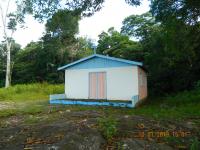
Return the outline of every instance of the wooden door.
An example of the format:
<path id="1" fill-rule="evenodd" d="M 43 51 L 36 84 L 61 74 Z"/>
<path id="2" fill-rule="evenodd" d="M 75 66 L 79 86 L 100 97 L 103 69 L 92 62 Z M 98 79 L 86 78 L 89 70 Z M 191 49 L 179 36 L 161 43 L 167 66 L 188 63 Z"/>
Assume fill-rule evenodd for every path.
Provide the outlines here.
<path id="1" fill-rule="evenodd" d="M 104 72 L 91 72 L 93 73 L 89 73 L 89 99 L 106 99 L 106 73 Z"/>

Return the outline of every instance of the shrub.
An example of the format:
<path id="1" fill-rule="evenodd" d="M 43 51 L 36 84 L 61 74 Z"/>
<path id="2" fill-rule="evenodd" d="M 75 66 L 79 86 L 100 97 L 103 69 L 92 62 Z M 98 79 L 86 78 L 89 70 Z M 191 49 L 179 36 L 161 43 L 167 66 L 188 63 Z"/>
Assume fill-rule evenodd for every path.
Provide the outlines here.
<path id="1" fill-rule="evenodd" d="M 107 117 L 109 118 L 104 117 L 104 118 L 99 119 L 99 122 L 98 120 L 100 130 L 103 134 L 103 135 L 107 140 L 111 140 L 113 137 L 114 136 L 116 135 L 117 131 L 117 123 L 116 119 L 115 119 L 111 117 Z"/>

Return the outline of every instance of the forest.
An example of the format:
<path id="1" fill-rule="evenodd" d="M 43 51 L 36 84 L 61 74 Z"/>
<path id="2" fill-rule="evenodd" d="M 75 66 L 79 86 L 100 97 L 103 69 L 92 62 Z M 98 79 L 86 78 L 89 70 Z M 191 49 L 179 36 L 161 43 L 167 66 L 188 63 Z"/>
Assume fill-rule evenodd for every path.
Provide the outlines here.
<path id="1" fill-rule="evenodd" d="M 151 0 L 150 11 L 140 15 L 131 15 L 124 18 L 121 31 L 118 31 L 112 27 L 98 35 L 99 39 L 96 44 L 91 39 L 84 37 L 77 37 L 79 30 L 79 22 L 82 18 L 91 16 L 96 12 L 101 10 L 104 0 L 92 0 L 66 1 L 65 6 L 61 6 L 59 1 L 44 0 L 27 0 L 26 2 L 17 0 L 18 13 L 9 16 L 10 21 L 8 25 L 8 29 L 12 29 L 18 22 L 22 24 L 26 14 L 33 15 L 36 20 L 45 23 L 45 34 L 36 42 L 32 42 L 23 48 L 12 38 L 7 37 L 0 44 L 0 88 L 5 86 L 7 50 L 6 42 L 9 41 L 11 44 L 11 68 L 10 79 L 12 85 L 21 84 L 42 82 L 57 83 L 64 83 L 63 73 L 57 71 L 57 68 L 63 65 L 74 61 L 92 54 L 95 48 L 97 53 L 110 56 L 143 62 L 145 67 L 148 72 L 148 88 L 151 95 L 162 95 L 200 88 L 200 2 L 195 0 L 177 0 L 171 1 L 165 0 L 161 1 L 157 0 Z M 127 3 L 134 6 L 140 5 L 141 0 L 126 0 Z M 17 23 L 16 15 L 20 18 Z"/>

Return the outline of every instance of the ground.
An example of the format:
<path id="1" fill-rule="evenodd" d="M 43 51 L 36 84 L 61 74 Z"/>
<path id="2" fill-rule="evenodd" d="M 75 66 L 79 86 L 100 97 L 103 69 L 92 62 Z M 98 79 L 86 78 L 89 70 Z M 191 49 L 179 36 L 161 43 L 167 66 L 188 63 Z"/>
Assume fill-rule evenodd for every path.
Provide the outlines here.
<path id="1" fill-rule="evenodd" d="M 178 149 L 189 149 L 195 137 L 199 137 L 200 125 L 195 123 L 200 120 L 200 118 L 192 118 L 183 121 L 159 119 L 159 120 L 139 115 L 125 115 L 127 109 L 104 107 L 100 108 L 96 107 L 66 106 L 46 106 L 48 107 L 45 111 L 32 114 L 21 115 L 17 115 L 6 117 L 2 117 L 0 124 L 1 125 L 0 132 L 0 150 L 27 149 L 62 149 L 85 150 L 92 149 L 90 150 L 107 149 L 136 149 L 134 150 L 143 149 L 161 149 L 165 150 Z M 117 131 L 115 135 L 110 139 L 105 138 L 99 126 L 99 119 L 105 116 L 111 116 L 115 119 L 117 123 L 116 127 Z M 4 105 L 4 109 L 10 106 Z M 114 115 L 109 113 L 114 112 Z"/>
<path id="2" fill-rule="evenodd" d="M 47 89 L 52 92 L 58 93 L 59 90 L 53 90 L 47 85 L 35 85 L 35 94 L 28 90 L 34 91 L 31 85 L 28 89 L 25 85 L 26 92 L 21 92 L 24 90 L 19 87 L 7 90 L 0 90 L 0 150 L 19 150 L 23 149 L 32 150 L 63 150 L 70 149 L 75 150 L 111 150 L 115 149 L 130 150 L 141 150 L 145 149 L 154 150 L 188 149 L 195 150 L 199 150 L 200 128 L 200 117 L 199 92 L 191 92 L 165 98 L 165 100 L 170 101 L 170 103 L 161 100 L 158 102 L 152 103 L 148 103 L 137 108 L 123 108 L 101 107 L 54 105 L 49 105 L 48 100 L 49 93 Z M 189 96 L 191 103 L 185 103 Z M 37 88 L 40 91 L 47 91 L 43 93 L 36 90 Z M 181 103 L 177 101 L 179 97 L 181 99 Z M 27 95 L 25 100 L 22 95 Z M 191 96 L 192 95 L 196 94 L 196 96 Z M 31 97 L 27 96 L 32 95 Z"/>

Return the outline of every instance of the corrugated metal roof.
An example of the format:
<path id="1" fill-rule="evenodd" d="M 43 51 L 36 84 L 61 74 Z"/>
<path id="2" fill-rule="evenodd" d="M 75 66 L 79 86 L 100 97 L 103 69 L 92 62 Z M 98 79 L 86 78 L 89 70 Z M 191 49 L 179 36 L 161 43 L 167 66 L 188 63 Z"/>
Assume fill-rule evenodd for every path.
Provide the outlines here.
<path id="1" fill-rule="evenodd" d="M 119 58 L 116 58 L 102 55 L 98 54 L 94 54 L 94 55 L 89 56 L 74 62 L 58 68 L 58 70 L 64 70 L 68 68 L 76 65 L 91 59 L 96 57 L 105 59 L 115 61 L 124 63 L 137 66 L 141 66 L 141 67 L 144 65 L 140 62 L 132 61 Z"/>

